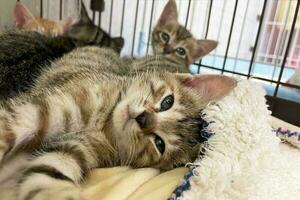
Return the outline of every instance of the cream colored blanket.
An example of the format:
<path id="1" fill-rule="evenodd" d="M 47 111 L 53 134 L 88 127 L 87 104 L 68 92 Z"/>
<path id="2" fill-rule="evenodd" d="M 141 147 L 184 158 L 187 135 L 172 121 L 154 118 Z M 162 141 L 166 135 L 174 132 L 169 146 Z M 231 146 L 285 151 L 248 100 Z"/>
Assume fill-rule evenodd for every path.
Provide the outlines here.
<path id="1" fill-rule="evenodd" d="M 149 200 L 163 200 L 167 199 L 178 184 L 180 180 L 187 171 L 187 168 L 180 168 L 160 174 L 158 170 L 149 168 L 139 169 L 132 169 L 124 167 L 117 167 L 115 168 L 97 169 L 93 171 L 91 175 L 86 183 L 84 187 L 84 193 L 88 200 L 123 200 L 121 199 L 138 200 L 142 199 Z"/>
<path id="2" fill-rule="evenodd" d="M 135 169 L 131 169 L 127 167 L 117 167 L 113 168 L 108 168 L 96 169 L 92 171 L 89 177 L 83 186 L 83 192 L 87 200 L 139 200 L 143 199 L 148 200 L 165 200 L 170 197 L 171 193 L 176 187 L 181 179 L 187 171 L 187 168 L 178 168 L 167 172 L 161 173 L 158 170 L 150 168 Z M 13 189 L 8 188 L 0 190 L 0 200 L 15 200 L 15 194 Z"/>
<path id="3" fill-rule="evenodd" d="M 191 186 L 188 190 L 184 191 L 180 199 L 230 200 L 290 200 L 300 199 L 300 153 L 299 149 L 294 148 L 287 144 L 282 143 L 275 133 L 272 128 L 272 119 L 265 103 L 264 92 L 262 87 L 250 81 L 244 80 L 238 82 L 238 86 L 227 96 L 223 99 L 215 103 L 209 105 L 202 111 L 206 115 L 202 118 L 208 122 L 213 121 L 208 127 L 214 134 L 208 141 L 208 148 L 203 159 L 195 161 L 196 168 L 192 171 L 194 175 L 188 181 Z"/>

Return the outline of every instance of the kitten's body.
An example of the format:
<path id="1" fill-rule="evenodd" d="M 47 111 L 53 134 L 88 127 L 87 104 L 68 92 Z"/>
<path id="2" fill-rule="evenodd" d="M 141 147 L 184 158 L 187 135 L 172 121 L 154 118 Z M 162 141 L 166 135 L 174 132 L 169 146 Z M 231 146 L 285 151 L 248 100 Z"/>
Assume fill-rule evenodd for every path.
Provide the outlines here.
<path id="1" fill-rule="evenodd" d="M 34 80 L 39 76 L 42 69 L 48 66 L 51 62 L 74 49 L 76 46 L 72 40 L 68 37 L 60 36 L 54 38 L 45 36 L 35 32 L 12 32 L 0 35 L 1 46 L 0 47 L 0 100 L 1 100 L 17 96 L 18 93 L 25 92 L 31 88 L 34 83 Z"/>
<path id="2" fill-rule="evenodd" d="M 129 76 L 120 76 L 113 73 L 114 69 L 120 67 L 121 62 L 116 54 L 111 50 L 94 47 L 78 48 L 60 59 L 44 72 L 31 92 L 15 99 L 3 103 L 0 110 L 0 158 L 3 168 L 14 159 L 16 155 L 27 150 L 29 158 L 28 164 L 24 170 L 19 170 L 17 193 L 20 200 L 56 199 L 60 200 L 75 199 L 82 199 L 78 186 L 86 176 L 89 170 L 98 167 L 110 167 L 120 165 L 128 165 L 134 167 L 153 167 L 165 170 L 190 162 L 198 156 L 199 142 L 204 139 L 198 134 L 202 127 L 200 112 L 210 100 L 220 98 L 230 91 L 234 86 L 234 80 L 221 76 L 181 76 L 173 74 L 152 72 L 133 74 Z M 170 102 L 171 94 L 174 100 Z"/>

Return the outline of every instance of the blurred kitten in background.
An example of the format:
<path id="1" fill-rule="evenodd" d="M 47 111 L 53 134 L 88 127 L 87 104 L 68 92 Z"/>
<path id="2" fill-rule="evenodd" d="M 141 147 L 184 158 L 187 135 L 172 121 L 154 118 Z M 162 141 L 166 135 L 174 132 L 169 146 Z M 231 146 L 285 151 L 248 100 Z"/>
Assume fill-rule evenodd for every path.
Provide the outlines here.
<path id="1" fill-rule="evenodd" d="M 84 4 L 82 2 L 81 4 L 80 15 L 80 19 L 74 23 L 72 25 L 67 31 L 65 35 L 73 39 L 77 46 L 85 46 L 89 44 L 91 45 L 94 44 L 101 47 L 109 47 L 115 50 L 119 53 L 120 53 L 124 45 L 124 38 L 120 37 L 113 37 L 108 33 L 100 27 L 94 24 L 93 20 L 89 17 L 87 10 Z"/>
<path id="2" fill-rule="evenodd" d="M 64 34 L 71 27 L 73 19 L 69 18 L 58 22 L 38 17 L 35 17 L 29 10 L 29 9 L 19 2 L 17 2 L 14 9 L 14 11 L 15 23 L 18 29 L 29 31 L 35 31 L 45 35 L 52 36 L 56 36 Z"/>
<path id="3" fill-rule="evenodd" d="M 184 26 L 180 25 L 178 21 L 178 17 L 177 8 L 175 0 L 169 0 L 164 9 L 152 33 L 152 45 L 155 55 L 163 55 L 168 58 L 178 63 L 183 64 L 188 71 L 188 65 L 193 63 L 197 60 L 201 58 L 209 53 L 216 48 L 218 43 L 213 40 L 197 40 Z"/>

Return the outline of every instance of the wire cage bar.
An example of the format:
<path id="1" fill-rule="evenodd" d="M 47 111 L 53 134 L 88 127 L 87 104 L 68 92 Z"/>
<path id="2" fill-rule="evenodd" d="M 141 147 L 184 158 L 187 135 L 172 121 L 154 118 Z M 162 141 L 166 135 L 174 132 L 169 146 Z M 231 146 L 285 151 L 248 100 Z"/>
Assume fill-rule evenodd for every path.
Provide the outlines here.
<path id="1" fill-rule="evenodd" d="M 300 125 L 300 84 L 287 82 L 300 65 L 300 18 L 299 11 L 300 1 L 296 0 L 249 0 L 245 1 L 233 0 L 220 1 L 208 0 L 176 0 L 178 8 L 179 22 L 192 31 L 196 38 L 218 40 L 219 46 L 214 52 L 195 63 L 191 67 L 191 73 L 197 73 L 210 72 L 236 76 L 261 82 L 266 87 L 268 100 L 273 114 L 279 117 L 284 116 L 284 120 Z M 122 36 L 126 41 L 121 55 L 142 56 L 152 53 L 151 42 L 152 30 L 167 0 L 133 0 L 129 1 L 123 0 L 105 0 L 105 11 L 88 10 L 93 22 L 113 36 Z M 90 0 L 15 0 L 29 4 L 33 2 L 31 7 L 36 9 L 38 17 L 51 17 L 56 14 L 55 19 L 61 20 L 68 17 L 68 12 L 65 8 L 66 5 L 75 4 L 78 12 L 82 1 L 89 9 Z M 49 4 L 57 4 L 58 14 L 46 9 Z M 295 99 L 282 95 L 287 91 L 297 95 Z M 286 107 L 286 114 L 279 113 L 275 111 L 285 112 L 281 107 Z M 288 108 L 293 103 L 293 111 Z M 203 13 L 203 19 L 199 18 Z M 287 116 L 288 111 L 291 115 Z"/>
<path id="2" fill-rule="evenodd" d="M 277 83 L 274 94 L 273 96 L 276 97 L 278 92 L 279 87 L 283 72 L 288 54 L 290 50 L 290 48 L 289 48 L 291 44 L 292 39 L 294 32 L 297 19 L 299 9 L 300 1 L 297 1 L 296 10 L 295 9 L 292 25 L 291 30 L 289 36 L 288 43 L 287 41 L 287 46 L 283 59 Z"/>
<path id="3" fill-rule="evenodd" d="M 247 78 L 250 78 L 250 73 L 251 75 L 254 60 L 256 53 L 257 48 L 259 39 L 260 34 L 261 36 L 261 31 L 262 25 L 265 15 L 266 6 L 267 2 L 268 1 L 264 0 L 264 2 L 259 21 L 259 26 L 257 32 L 254 46 L 253 51 L 251 57 L 249 68 L 247 76 Z"/>
<path id="4" fill-rule="evenodd" d="M 208 33 L 210 22 L 211 12 L 212 10 L 213 0 L 211 0 L 209 4 L 209 8 L 207 20 L 206 26 L 205 35 L 204 39 L 207 39 Z M 198 75 L 200 73 L 201 61 L 202 61 L 201 58 L 198 64 L 198 68 L 197 71 Z"/>

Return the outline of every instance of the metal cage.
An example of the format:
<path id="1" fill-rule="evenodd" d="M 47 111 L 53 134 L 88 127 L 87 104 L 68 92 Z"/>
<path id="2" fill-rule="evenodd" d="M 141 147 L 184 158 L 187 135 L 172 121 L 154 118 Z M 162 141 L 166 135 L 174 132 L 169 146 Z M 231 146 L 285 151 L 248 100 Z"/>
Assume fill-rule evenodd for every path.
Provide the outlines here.
<path id="1" fill-rule="evenodd" d="M 291 84 L 288 80 L 300 66 L 300 36 L 299 31 L 300 27 L 299 0 L 182 0 L 177 0 L 180 23 L 184 25 L 198 38 L 206 38 L 218 40 L 221 45 L 208 56 L 190 66 L 191 72 L 196 73 L 210 72 L 236 76 L 261 82 L 267 90 L 266 98 L 273 115 L 295 125 L 300 125 L 300 84 Z M 82 0 L 89 9 L 89 13 L 94 22 L 113 36 L 123 36 L 125 40 L 125 45 L 121 55 L 142 56 L 151 53 L 151 31 L 167 0 Z M 80 0 L 20 0 L 35 9 L 35 14 L 41 17 L 54 18 L 60 20 L 69 15 L 64 7 L 72 5 L 77 12 L 80 5 Z M 56 13 L 50 8 L 57 6 Z"/>

